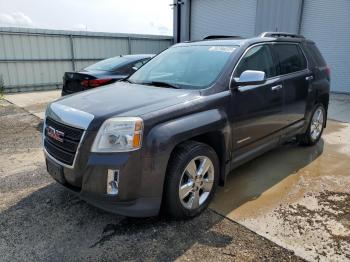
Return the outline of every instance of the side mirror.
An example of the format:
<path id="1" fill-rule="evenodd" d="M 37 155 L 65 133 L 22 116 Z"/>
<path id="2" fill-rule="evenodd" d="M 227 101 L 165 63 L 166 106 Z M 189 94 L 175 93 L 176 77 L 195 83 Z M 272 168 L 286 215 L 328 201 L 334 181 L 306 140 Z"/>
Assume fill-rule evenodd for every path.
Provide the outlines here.
<path id="1" fill-rule="evenodd" d="M 233 81 L 231 83 L 231 88 L 234 87 L 251 85 L 255 85 L 262 84 L 266 81 L 266 77 L 265 72 L 261 71 L 251 70 L 246 70 L 240 75 L 239 79 L 233 79 Z"/>

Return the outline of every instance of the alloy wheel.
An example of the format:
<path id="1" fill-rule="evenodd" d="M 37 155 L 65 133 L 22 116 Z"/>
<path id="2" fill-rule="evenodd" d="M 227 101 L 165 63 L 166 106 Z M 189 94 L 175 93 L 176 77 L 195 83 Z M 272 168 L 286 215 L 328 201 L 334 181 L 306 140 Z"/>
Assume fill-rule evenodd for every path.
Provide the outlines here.
<path id="1" fill-rule="evenodd" d="M 203 156 L 198 156 L 191 160 L 186 167 L 181 177 L 179 187 L 179 197 L 182 205 L 187 209 L 191 210 L 196 209 L 202 205 L 206 201 L 210 194 L 213 188 L 214 180 L 214 166 L 212 162 L 209 157 Z"/>
<path id="2" fill-rule="evenodd" d="M 322 132 L 324 123 L 324 116 L 323 109 L 320 107 L 316 109 L 314 113 L 311 121 L 310 134 L 312 140 L 315 141 L 318 139 Z"/>

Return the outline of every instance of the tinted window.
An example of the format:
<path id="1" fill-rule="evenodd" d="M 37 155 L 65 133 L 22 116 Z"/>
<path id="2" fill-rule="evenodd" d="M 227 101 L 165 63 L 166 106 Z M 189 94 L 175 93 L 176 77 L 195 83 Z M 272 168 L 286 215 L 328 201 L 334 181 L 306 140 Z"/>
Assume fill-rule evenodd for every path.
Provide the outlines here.
<path id="1" fill-rule="evenodd" d="M 234 77 L 238 77 L 242 74 L 241 73 L 247 70 L 254 70 L 261 71 L 265 72 L 267 78 L 271 77 L 276 76 L 276 68 L 273 62 L 273 60 L 270 48 L 266 45 L 259 45 L 248 50 L 247 52 L 239 63 L 237 67 L 235 72 Z"/>
<path id="2" fill-rule="evenodd" d="M 149 58 L 142 60 L 138 61 L 135 63 L 134 63 L 133 67 L 137 68 L 138 69 L 150 60 L 150 58 Z"/>
<path id="3" fill-rule="evenodd" d="M 306 60 L 299 46 L 295 44 L 277 44 L 273 46 L 273 47 L 276 52 L 280 62 L 280 69 L 279 74 L 282 74 L 281 75 L 295 72 L 300 71 L 304 69 L 306 69 Z"/>
<path id="4" fill-rule="evenodd" d="M 149 61 L 149 58 L 146 59 L 140 60 L 139 60 L 135 62 L 129 63 L 122 66 L 118 67 L 113 70 L 115 72 L 113 73 L 124 75 L 129 75 L 133 73 L 137 70 L 144 64 L 148 61 Z"/>
<path id="5" fill-rule="evenodd" d="M 127 64 L 116 68 L 112 71 L 116 74 L 125 75 L 129 75 L 133 73 L 134 72 L 136 71 L 132 69 L 132 68 L 135 63 L 129 63 Z"/>
<path id="6" fill-rule="evenodd" d="M 127 61 L 128 61 L 127 58 L 121 57 L 115 57 L 107 59 L 106 59 L 89 66 L 84 69 L 90 70 L 109 71 L 111 71 L 116 68 L 116 67 L 121 65 Z"/>
<path id="7" fill-rule="evenodd" d="M 326 64 L 326 63 L 320 52 L 316 46 L 315 44 L 308 43 L 307 46 L 309 52 L 312 58 L 318 66 L 325 66 Z"/>
<path id="8" fill-rule="evenodd" d="M 155 57 L 143 66 L 129 78 L 130 81 L 141 84 L 145 84 L 157 81 L 158 82 L 164 82 L 172 84 L 184 89 L 200 89 L 205 88 L 212 84 L 220 74 L 228 61 L 232 54 L 236 50 L 236 46 L 193 46 L 187 45 L 189 46 L 179 46 L 170 48 Z"/>

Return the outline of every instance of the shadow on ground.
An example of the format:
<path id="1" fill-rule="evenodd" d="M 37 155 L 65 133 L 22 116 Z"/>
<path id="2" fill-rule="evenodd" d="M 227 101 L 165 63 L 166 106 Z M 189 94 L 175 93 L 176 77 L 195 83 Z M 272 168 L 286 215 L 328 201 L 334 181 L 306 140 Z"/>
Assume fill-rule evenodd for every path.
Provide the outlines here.
<path id="1" fill-rule="evenodd" d="M 175 259 L 190 260 L 218 260 L 259 261 L 263 260 L 276 261 L 299 261 L 300 259 L 287 250 L 210 210 L 193 219 L 184 221 L 172 221 L 162 217 L 139 219 L 126 218 L 104 212 L 85 203 L 52 180 L 46 172 L 42 158 L 40 146 L 40 120 L 8 103 L 0 106 L 1 129 L 0 127 L 0 141 L 4 142 L 0 150 L 0 159 L 17 160 L 7 163 L 0 161 L 0 261 L 102 261 L 135 260 L 170 261 Z M 268 188 L 280 180 L 269 181 L 258 193 L 242 195 L 237 193 L 237 206 L 261 193 L 263 188 Z M 246 178 L 240 187 L 253 185 L 261 174 L 257 173 Z M 22 167 L 14 171 L 8 163 L 16 163 Z M 28 170 L 27 166 L 32 166 L 34 160 L 38 161 L 34 169 Z M 255 191 L 253 186 L 249 192 Z M 225 188 L 233 186 L 229 184 Z"/>
<path id="2" fill-rule="evenodd" d="M 163 217 L 146 218 L 142 219 L 128 218 L 107 213 L 87 204 L 55 182 L 51 181 L 43 166 L 33 173 L 37 174 L 35 181 L 36 185 L 45 184 L 24 197 L 17 202 L 0 213 L 0 237 L 3 241 L 0 250 L 4 260 L 28 260 L 28 256 L 33 260 L 65 261 L 76 260 L 108 261 L 113 260 L 142 260 L 171 261 L 179 258 L 184 259 L 231 260 L 235 259 L 243 261 L 260 260 L 292 261 L 300 259 L 290 252 L 259 236 L 238 224 L 226 219 L 210 210 L 192 220 L 178 221 L 172 221 Z M 227 194 L 218 193 L 214 205 L 219 201 L 228 212 L 257 197 L 296 170 L 311 162 L 322 153 L 323 145 L 322 141 L 315 147 L 306 149 L 298 147 L 294 144 L 285 145 L 255 160 L 259 163 L 249 163 L 243 166 L 230 176 L 227 185 L 220 190 L 232 192 Z M 2 181 L 9 185 L 14 185 L 11 190 L 19 192 L 23 191 L 29 183 L 24 172 L 7 178 Z M 288 162 L 289 152 L 298 150 L 302 161 L 292 162 L 288 165 L 269 160 L 273 154 Z M 285 167 L 284 170 L 272 168 L 272 164 Z M 258 166 L 259 172 L 255 172 L 254 166 Z"/>
<path id="3" fill-rule="evenodd" d="M 259 157 L 236 169 L 228 175 L 225 187 L 221 188 L 217 194 L 212 207 L 217 211 L 224 215 L 228 214 L 247 202 L 257 199 L 262 194 L 306 166 L 307 166 L 323 153 L 324 145 L 323 139 L 321 139 L 318 144 L 312 147 L 300 147 L 296 141 L 292 141 L 269 152 Z M 287 192 L 290 188 L 282 188 Z M 268 198 L 267 201 L 274 201 Z M 281 192 L 280 196 L 284 195 Z"/>
<path id="4" fill-rule="evenodd" d="M 162 217 L 146 218 L 142 219 L 128 218 L 110 214 L 90 206 L 73 195 L 56 183 L 52 183 L 39 189 L 25 197 L 17 203 L 0 213 L 0 252 L 4 261 L 28 260 L 37 261 L 100 261 L 137 260 L 172 261 L 176 258 L 202 260 L 231 260 L 235 258 L 239 260 L 259 260 L 268 259 L 281 261 L 300 260 L 293 253 L 278 246 L 235 223 L 224 218 L 209 210 L 192 220 L 178 221 L 172 221 Z"/>

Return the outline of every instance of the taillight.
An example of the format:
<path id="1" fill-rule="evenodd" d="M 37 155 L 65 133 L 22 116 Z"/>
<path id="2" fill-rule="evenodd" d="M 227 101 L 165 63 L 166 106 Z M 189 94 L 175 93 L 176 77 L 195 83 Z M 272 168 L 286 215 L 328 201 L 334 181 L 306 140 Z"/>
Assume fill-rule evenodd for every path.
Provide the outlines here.
<path id="1" fill-rule="evenodd" d="M 109 83 L 113 80 L 111 79 L 95 79 L 93 80 L 84 80 L 80 83 L 85 87 L 96 87 L 104 85 Z"/>

